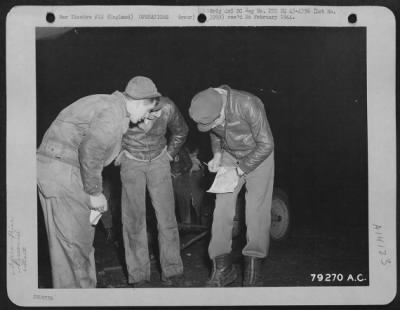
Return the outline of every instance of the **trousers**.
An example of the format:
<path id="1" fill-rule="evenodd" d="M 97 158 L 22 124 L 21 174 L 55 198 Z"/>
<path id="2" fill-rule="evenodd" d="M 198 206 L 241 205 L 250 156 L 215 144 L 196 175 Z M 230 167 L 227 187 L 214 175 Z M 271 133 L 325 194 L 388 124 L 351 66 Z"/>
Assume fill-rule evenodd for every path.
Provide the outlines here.
<path id="1" fill-rule="evenodd" d="M 89 207 L 90 203 L 89 195 L 84 192 L 80 174 L 79 168 L 73 166 L 54 159 L 47 158 L 38 155 L 37 164 L 37 176 L 39 197 L 43 211 L 48 240 L 53 284 L 54 288 L 96 288 L 96 276 L 93 244 L 95 229 L 90 223 L 89 219 L 90 213 Z"/>
<path id="2" fill-rule="evenodd" d="M 242 255 L 263 258 L 267 256 L 269 247 L 269 234 L 271 223 L 271 210 L 274 175 L 274 153 L 272 152 L 257 168 L 246 175 L 241 177 L 233 193 L 216 194 L 216 200 L 213 219 L 210 244 L 208 250 L 210 258 L 213 259 L 217 256 L 230 253 L 232 244 L 232 233 L 237 197 L 243 185 L 246 184 L 245 202 L 246 234 L 246 244 L 242 251 Z M 225 151 L 222 156 L 222 166 L 235 166 L 237 159 Z"/>
<path id="3" fill-rule="evenodd" d="M 107 229 L 112 229 L 114 225 L 113 226 L 114 218 L 114 214 L 116 206 L 115 205 L 115 199 L 113 191 L 114 191 L 113 185 L 110 179 L 103 178 L 103 193 L 105 196 L 107 200 L 108 206 L 108 210 L 102 214 L 101 220 L 104 228 Z"/>
<path id="4" fill-rule="evenodd" d="M 191 185 L 190 180 L 190 173 L 184 173 L 186 174 L 179 175 L 172 178 L 175 197 L 178 212 L 180 220 L 180 222 L 186 224 L 190 224 L 192 215 L 191 213 L 192 203 Z"/>
<path id="5" fill-rule="evenodd" d="M 125 155 L 121 162 L 122 197 L 121 195 L 122 228 L 125 250 L 125 254 L 128 273 L 128 279 L 129 283 L 136 283 L 144 280 L 149 282 L 151 273 L 146 224 L 146 187 L 150 196 L 151 202 L 154 208 L 157 221 L 159 251 L 160 255 L 160 262 L 163 279 L 178 275 L 183 274 L 183 265 L 180 253 L 180 242 L 178 228 L 175 213 L 175 204 L 171 176 L 170 163 L 166 153 L 161 156 L 151 161 L 140 161 L 133 159 L 128 159 Z"/>

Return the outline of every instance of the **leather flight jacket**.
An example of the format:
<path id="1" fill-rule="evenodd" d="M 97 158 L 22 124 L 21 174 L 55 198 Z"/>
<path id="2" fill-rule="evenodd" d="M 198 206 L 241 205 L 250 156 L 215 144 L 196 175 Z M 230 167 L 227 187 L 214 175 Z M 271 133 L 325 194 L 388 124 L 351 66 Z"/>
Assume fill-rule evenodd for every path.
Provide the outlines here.
<path id="1" fill-rule="evenodd" d="M 173 159 L 185 141 L 188 133 L 188 127 L 182 115 L 174 103 L 168 97 L 161 97 L 160 99 L 161 107 L 159 115 L 153 119 L 146 122 L 142 122 L 135 125 L 133 123 L 123 137 L 122 146 L 123 150 L 128 151 L 132 158 L 142 161 L 151 161 L 158 157 L 163 151 L 166 146 L 167 148 L 167 152 Z M 169 130 L 170 134 L 167 146 L 167 130 Z"/>
<path id="2" fill-rule="evenodd" d="M 210 131 L 211 142 L 213 153 L 226 151 L 237 159 L 237 166 L 246 173 L 251 172 L 263 162 L 274 150 L 274 141 L 263 103 L 259 98 L 247 92 L 232 89 L 228 86 L 224 85 L 219 87 L 227 92 L 227 100 L 225 108 L 225 121 L 224 125 L 217 126 Z"/>

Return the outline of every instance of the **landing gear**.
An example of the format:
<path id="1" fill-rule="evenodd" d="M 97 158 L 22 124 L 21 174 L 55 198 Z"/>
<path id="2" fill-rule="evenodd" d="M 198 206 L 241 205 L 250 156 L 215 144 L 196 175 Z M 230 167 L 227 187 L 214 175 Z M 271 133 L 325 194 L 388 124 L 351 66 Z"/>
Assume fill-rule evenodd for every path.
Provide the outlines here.
<path id="1" fill-rule="evenodd" d="M 291 220 L 290 215 L 289 202 L 288 197 L 284 191 L 278 188 L 275 188 L 273 193 L 271 211 L 271 219 L 270 236 L 272 240 L 282 240 L 288 237 L 290 228 Z M 244 206 L 245 204 L 244 195 L 239 194 L 237 202 L 236 210 L 236 214 L 234 218 L 233 230 L 232 234 L 233 238 L 239 236 L 245 229 L 243 222 L 244 222 Z"/>
<path id="2" fill-rule="evenodd" d="M 288 195 L 284 191 L 278 188 L 275 188 L 273 193 L 271 211 L 271 216 L 270 239 L 278 241 L 283 240 L 287 238 L 289 234 L 291 223 Z M 236 213 L 234 219 L 232 233 L 232 237 L 236 239 L 240 234 L 245 233 L 244 216 L 244 208 L 245 202 L 244 195 L 239 194 L 236 207 Z M 209 231 L 209 227 L 204 225 L 187 224 L 189 225 L 181 224 L 178 226 L 182 230 L 196 230 L 200 232 L 194 237 L 181 245 L 181 250 L 183 250 L 198 240 L 206 236 Z"/>
<path id="3" fill-rule="evenodd" d="M 275 189 L 273 194 L 271 210 L 271 222 L 270 235 L 271 239 L 276 240 L 280 240 L 285 239 L 288 235 L 289 230 L 291 222 L 289 206 L 288 199 L 287 195 L 283 191 L 279 189 Z"/>

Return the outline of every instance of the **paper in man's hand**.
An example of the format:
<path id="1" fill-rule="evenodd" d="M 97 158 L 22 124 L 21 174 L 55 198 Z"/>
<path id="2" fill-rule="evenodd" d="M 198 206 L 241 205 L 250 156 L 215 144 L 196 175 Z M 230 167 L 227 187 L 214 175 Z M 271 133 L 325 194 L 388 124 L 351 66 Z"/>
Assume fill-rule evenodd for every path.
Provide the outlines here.
<path id="1" fill-rule="evenodd" d="M 97 226 L 98 221 L 99 221 L 102 215 L 102 213 L 96 210 L 91 210 L 90 215 L 90 224 L 95 226 L 96 224 Z"/>
<path id="2" fill-rule="evenodd" d="M 217 173 L 213 183 L 211 187 L 207 191 L 207 192 L 212 193 L 226 193 L 233 192 L 238 183 L 239 177 L 236 172 L 236 168 L 234 167 L 220 167 Z"/>

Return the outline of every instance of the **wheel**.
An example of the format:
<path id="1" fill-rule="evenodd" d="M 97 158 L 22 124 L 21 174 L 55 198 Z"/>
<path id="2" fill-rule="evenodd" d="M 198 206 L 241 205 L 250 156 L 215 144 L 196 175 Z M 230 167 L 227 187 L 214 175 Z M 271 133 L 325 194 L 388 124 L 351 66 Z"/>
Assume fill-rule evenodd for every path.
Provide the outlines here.
<path id="1" fill-rule="evenodd" d="M 279 189 L 274 189 L 272 200 L 271 213 L 271 222 L 270 235 L 271 239 L 276 240 L 280 240 L 285 239 L 288 235 L 289 230 L 290 226 L 290 214 L 288 198 L 285 192 Z"/>

